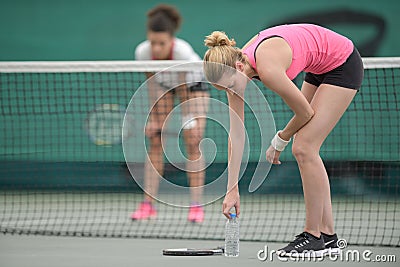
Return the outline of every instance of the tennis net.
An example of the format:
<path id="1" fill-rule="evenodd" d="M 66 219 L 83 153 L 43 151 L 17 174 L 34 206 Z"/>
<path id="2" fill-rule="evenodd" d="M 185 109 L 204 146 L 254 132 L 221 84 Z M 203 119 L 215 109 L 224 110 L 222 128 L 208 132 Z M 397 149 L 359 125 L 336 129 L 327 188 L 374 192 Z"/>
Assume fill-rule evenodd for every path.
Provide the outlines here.
<path id="1" fill-rule="evenodd" d="M 0 232 L 7 233 L 79 236 L 224 239 L 224 220 L 221 211 L 222 198 L 214 190 L 204 192 L 206 198 L 215 197 L 205 205 L 205 221 L 196 225 L 187 221 L 188 208 L 183 205 L 169 205 L 189 201 L 187 195 L 180 195 L 172 190 L 160 191 L 161 201 L 156 204 L 158 215 L 156 219 L 132 222 L 130 215 L 144 199 L 140 178 L 143 174 L 146 150 L 150 146 L 143 133 L 145 127 L 137 121 L 146 121 L 148 113 L 149 93 L 146 73 L 156 73 L 172 66 L 183 66 L 170 69 L 165 75 L 171 74 L 170 80 L 178 79 L 176 75 L 195 67 L 176 61 L 109 61 L 89 62 L 0 62 L 1 114 L 0 167 Z M 400 58 L 364 58 L 365 75 L 362 87 L 344 116 L 325 142 L 320 152 L 330 176 L 336 232 L 351 244 L 391 246 L 400 246 L 400 201 L 399 197 L 400 173 L 400 97 L 396 91 L 400 86 Z M 249 193 L 248 187 L 264 152 L 263 142 L 272 138 L 269 134 L 283 127 L 292 115 L 283 101 L 259 83 L 264 98 L 256 96 L 246 110 L 246 124 L 249 146 L 248 160 L 240 183 L 241 197 L 241 240 L 286 242 L 303 229 L 305 212 L 300 177 L 289 147 L 281 156 L 282 166 L 272 166 L 267 178 L 255 192 Z M 227 118 L 226 101 L 225 93 L 209 88 L 210 99 L 219 102 L 208 102 L 207 121 L 203 138 L 213 142 L 208 158 L 206 168 L 206 183 L 211 188 L 216 178 L 224 176 L 227 163 L 227 132 L 213 117 Z M 187 174 L 180 167 L 185 161 L 176 154 L 185 154 L 184 133 L 178 130 L 183 108 L 174 113 L 168 127 L 165 146 L 171 152 L 165 157 L 165 180 L 187 186 Z M 264 136 L 254 110 L 262 109 L 266 99 L 274 116 L 270 131 Z M 134 109 L 133 116 L 123 116 L 130 102 Z M 179 104 L 179 95 L 175 89 L 175 107 Z M 267 174 L 270 166 L 261 165 Z M 128 156 L 123 144 L 130 148 Z M 138 177 L 132 179 L 132 169 Z M 143 94 L 136 94 L 141 88 Z"/>

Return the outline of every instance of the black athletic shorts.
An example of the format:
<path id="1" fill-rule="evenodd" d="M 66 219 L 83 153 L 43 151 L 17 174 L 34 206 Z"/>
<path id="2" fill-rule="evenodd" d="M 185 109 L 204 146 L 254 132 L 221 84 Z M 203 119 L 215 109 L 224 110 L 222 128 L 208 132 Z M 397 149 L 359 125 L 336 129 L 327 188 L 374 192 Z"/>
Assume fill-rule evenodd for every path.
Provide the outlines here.
<path id="1" fill-rule="evenodd" d="M 359 53 L 355 47 L 352 53 L 343 64 L 336 68 L 326 73 L 322 74 L 318 74 L 306 73 L 304 80 L 308 83 L 318 86 L 322 84 L 329 84 L 352 89 L 359 90 L 361 86 L 364 74 L 363 62 Z"/>

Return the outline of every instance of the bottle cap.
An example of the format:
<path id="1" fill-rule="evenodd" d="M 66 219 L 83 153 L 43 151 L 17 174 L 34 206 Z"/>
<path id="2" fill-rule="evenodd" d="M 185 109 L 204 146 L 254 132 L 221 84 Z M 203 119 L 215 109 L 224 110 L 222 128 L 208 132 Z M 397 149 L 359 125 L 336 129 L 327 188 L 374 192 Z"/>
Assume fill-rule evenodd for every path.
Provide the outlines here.
<path id="1" fill-rule="evenodd" d="M 230 213 L 231 218 L 236 218 L 238 216 L 234 213 Z"/>

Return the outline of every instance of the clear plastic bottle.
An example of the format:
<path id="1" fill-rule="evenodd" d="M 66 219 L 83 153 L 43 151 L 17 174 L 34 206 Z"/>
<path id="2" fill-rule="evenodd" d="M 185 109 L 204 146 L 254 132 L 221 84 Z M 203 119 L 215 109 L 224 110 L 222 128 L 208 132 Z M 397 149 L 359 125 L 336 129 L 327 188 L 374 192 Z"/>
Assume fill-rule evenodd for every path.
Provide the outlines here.
<path id="1" fill-rule="evenodd" d="M 239 255 L 239 223 L 238 219 L 235 214 L 230 214 L 231 218 L 227 220 L 225 228 L 225 251 L 224 253 L 226 257 L 238 257 Z"/>

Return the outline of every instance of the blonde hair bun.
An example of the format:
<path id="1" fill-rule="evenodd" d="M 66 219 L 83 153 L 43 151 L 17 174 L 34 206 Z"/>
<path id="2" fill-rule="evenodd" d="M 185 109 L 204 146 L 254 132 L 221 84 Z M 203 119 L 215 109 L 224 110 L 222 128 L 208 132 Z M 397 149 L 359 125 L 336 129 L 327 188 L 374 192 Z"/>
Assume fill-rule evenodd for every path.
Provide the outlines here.
<path id="1" fill-rule="evenodd" d="M 235 39 L 229 39 L 227 35 L 223 32 L 219 31 L 215 31 L 210 34 L 211 35 L 206 36 L 206 38 L 204 41 L 205 46 L 209 47 L 210 48 L 218 46 L 235 46 L 236 44 L 237 43 L 233 40 Z"/>

